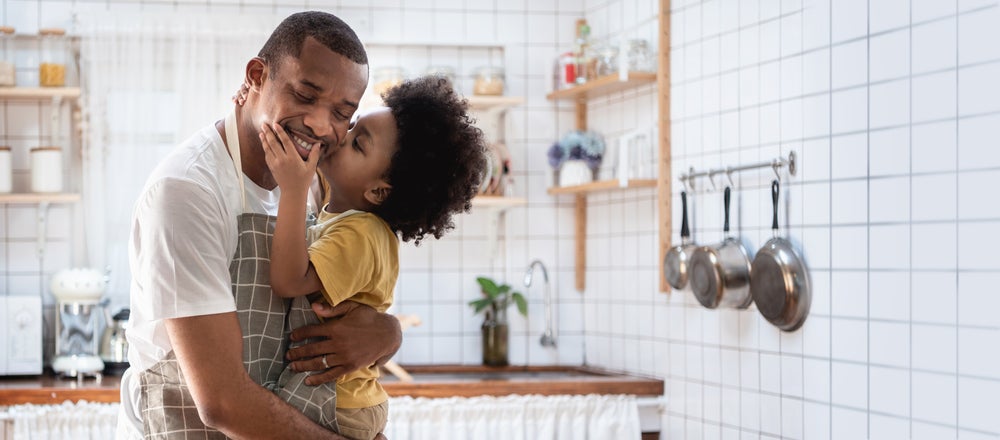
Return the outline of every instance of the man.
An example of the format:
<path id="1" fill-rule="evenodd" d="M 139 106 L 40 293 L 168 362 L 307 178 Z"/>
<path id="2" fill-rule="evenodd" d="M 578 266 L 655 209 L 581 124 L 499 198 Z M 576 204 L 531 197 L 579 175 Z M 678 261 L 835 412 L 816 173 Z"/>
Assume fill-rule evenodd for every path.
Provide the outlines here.
<path id="1" fill-rule="evenodd" d="M 176 148 L 153 172 L 135 205 L 129 253 L 133 280 L 130 297 L 133 314 L 129 334 L 131 367 L 122 380 L 122 413 L 119 418 L 118 438 L 324 438 L 343 438 L 315 424 L 264 387 L 274 384 L 282 369 L 287 340 L 287 302 L 270 293 L 268 254 L 279 192 L 264 157 L 258 129 L 264 124 L 280 123 L 296 143 L 297 150 L 304 158 L 312 148 L 338 148 L 367 85 L 368 69 L 364 48 L 351 28 L 333 15 L 319 12 L 295 13 L 280 23 L 258 55 L 247 63 L 244 82 L 249 90 L 246 101 L 224 120 L 200 131 Z M 293 368 L 302 371 L 323 371 L 309 379 L 312 385 L 327 382 L 363 366 L 387 360 L 399 347 L 401 335 L 397 319 L 352 302 L 335 310 L 316 309 L 324 317 L 337 317 L 319 325 L 301 328 L 291 334 L 291 339 L 322 338 L 317 342 L 287 351 Z"/>

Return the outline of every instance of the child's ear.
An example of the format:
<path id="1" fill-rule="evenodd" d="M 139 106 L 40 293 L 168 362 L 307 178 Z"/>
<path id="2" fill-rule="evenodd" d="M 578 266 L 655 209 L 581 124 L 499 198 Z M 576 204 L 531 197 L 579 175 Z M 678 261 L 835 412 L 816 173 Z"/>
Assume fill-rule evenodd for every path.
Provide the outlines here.
<path id="1" fill-rule="evenodd" d="M 381 181 L 378 186 L 365 192 L 365 197 L 368 202 L 376 206 L 381 205 L 388 197 L 391 191 L 391 185 Z"/>

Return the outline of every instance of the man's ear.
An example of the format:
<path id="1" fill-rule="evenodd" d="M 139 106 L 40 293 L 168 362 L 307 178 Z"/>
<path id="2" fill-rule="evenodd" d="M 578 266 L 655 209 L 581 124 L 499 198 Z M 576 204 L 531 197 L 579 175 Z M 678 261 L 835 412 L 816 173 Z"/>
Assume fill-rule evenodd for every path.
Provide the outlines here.
<path id="1" fill-rule="evenodd" d="M 381 180 L 376 187 L 365 192 L 365 199 L 371 204 L 375 206 L 381 205 L 388 197 L 391 192 L 391 185 Z"/>
<path id="2" fill-rule="evenodd" d="M 259 92 L 262 85 L 267 79 L 268 75 L 268 65 L 261 57 L 254 57 L 247 63 L 244 82 L 252 91 Z"/>

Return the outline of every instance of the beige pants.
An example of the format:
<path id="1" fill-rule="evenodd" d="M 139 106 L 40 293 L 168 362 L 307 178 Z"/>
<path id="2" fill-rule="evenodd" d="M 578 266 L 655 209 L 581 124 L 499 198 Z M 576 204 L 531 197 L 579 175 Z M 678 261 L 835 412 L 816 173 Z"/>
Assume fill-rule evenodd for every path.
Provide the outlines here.
<path id="1" fill-rule="evenodd" d="M 354 440 L 370 440 L 380 433 L 384 430 L 387 422 L 388 408 L 388 403 L 384 402 L 375 406 L 363 408 L 337 408 L 336 413 L 336 419 L 339 426 L 339 433 Z"/>

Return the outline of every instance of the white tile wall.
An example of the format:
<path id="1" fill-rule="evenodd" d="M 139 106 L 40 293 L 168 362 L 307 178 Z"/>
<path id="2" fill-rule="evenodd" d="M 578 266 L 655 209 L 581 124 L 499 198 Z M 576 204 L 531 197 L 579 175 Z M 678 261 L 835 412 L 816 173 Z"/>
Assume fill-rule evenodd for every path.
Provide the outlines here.
<path id="1" fill-rule="evenodd" d="M 1000 343 L 1000 320 L 991 308 L 999 261 L 988 252 L 999 217 L 985 190 L 997 175 L 997 85 L 994 80 L 1000 61 L 995 45 L 1000 14 L 997 2 L 888 0 L 672 1 L 672 56 L 673 173 L 738 164 L 796 151 L 800 159 L 798 175 L 786 177 L 788 232 L 801 246 L 812 271 L 814 297 L 810 316 L 801 330 L 772 338 L 773 328 L 754 311 L 704 311 L 686 290 L 650 303 L 661 316 L 686 323 L 669 323 L 652 339 L 664 356 L 658 369 L 645 372 L 665 375 L 671 405 L 665 418 L 671 438 L 999 438 L 1000 423 L 971 406 L 995 406 L 1000 354 L 990 348 Z M 744 203 L 762 203 L 758 208 L 742 208 L 741 232 L 758 246 L 766 237 L 768 172 L 740 175 Z M 692 195 L 696 241 L 714 243 L 721 224 L 716 191 Z M 780 45 L 778 112 L 771 109 L 773 71 L 766 65 Z M 713 401 L 717 390 L 735 400 L 708 415 L 696 403 Z M 771 40 L 773 3 L 780 3 L 778 43 Z M 689 96 L 691 91 L 722 103 L 708 110 Z M 691 141 L 719 136 L 708 131 L 721 131 L 721 148 Z M 706 365 L 707 357 L 689 358 L 719 351 L 720 367 Z M 705 338 L 703 323 L 718 323 L 717 337 Z M 673 214 L 677 224 L 680 212 L 676 189 Z M 610 344 L 614 359 L 626 344 Z"/>

